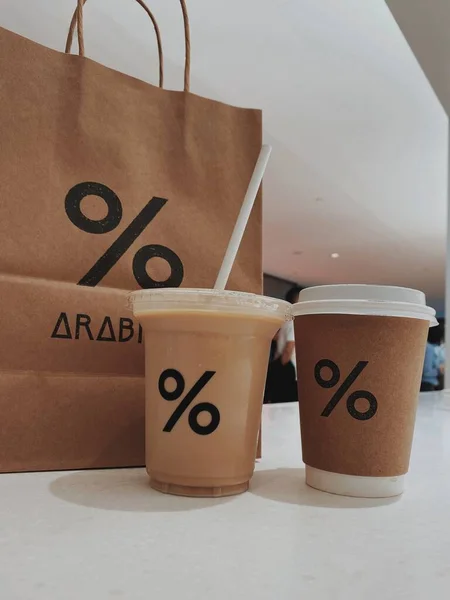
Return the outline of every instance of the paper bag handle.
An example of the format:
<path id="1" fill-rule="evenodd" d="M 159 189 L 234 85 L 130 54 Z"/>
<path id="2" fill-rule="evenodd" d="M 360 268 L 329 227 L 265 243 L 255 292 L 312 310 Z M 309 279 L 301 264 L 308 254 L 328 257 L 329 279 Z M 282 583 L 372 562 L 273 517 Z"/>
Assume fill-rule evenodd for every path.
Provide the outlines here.
<path id="1" fill-rule="evenodd" d="M 79 51 L 79 56 L 84 56 L 85 51 L 84 44 L 83 15 L 83 7 L 87 0 L 77 0 L 77 6 L 72 17 L 66 42 L 65 52 L 70 54 L 72 45 L 75 26 L 77 26 L 77 32 Z M 184 91 L 188 92 L 190 85 L 190 29 L 187 9 L 185 0 L 180 0 L 183 18 L 185 38 L 185 57 L 184 80 Z M 163 54 L 160 31 L 157 22 L 152 13 L 143 0 L 136 0 L 148 14 L 153 24 L 157 40 L 159 63 L 159 87 L 163 87 Z"/>

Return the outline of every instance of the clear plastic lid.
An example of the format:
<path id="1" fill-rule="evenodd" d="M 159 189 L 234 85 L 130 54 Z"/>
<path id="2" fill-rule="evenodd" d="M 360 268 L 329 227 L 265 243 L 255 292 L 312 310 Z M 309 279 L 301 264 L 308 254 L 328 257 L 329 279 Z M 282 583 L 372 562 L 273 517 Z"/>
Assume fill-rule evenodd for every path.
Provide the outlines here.
<path id="1" fill-rule="evenodd" d="M 160 288 L 133 292 L 129 296 L 129 306 L 135 314 L 164 310 L 190 310 L 215 311 L 252 314 L 271 316 L 284 321 L 292 318 L 290 310 L 292 305 L 285 301 L 260 295 L 242 292 L 207 289 L 175 288 Z"/>
<path id="2" fill-rule="evenodd" d="M 436 312 L 433 308 L 427 306 L 424 292 L 412 289 L 392 286 L 366 285 L 355 285 L 332 285 L 312 287 L 302 290 L 299 296 L 299 302 L 292 307 L 293 316 L 317 314 L 354 314 L 384 316 L 395 316 L 428 320 L 432 326 L 438 324 L 435 318 Z"/>

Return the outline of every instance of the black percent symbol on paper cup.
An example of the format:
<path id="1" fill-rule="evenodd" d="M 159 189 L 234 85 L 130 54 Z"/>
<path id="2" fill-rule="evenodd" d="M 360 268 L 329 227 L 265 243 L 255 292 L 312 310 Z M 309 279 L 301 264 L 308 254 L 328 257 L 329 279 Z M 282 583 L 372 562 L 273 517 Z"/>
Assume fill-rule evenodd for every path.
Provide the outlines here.
<path id="1" fill-rule="evenodd" d="M 200 435 L 208 435 L 214 432 L 218 428 L 220 421 L 220 413 L 216 406 L 208 402 L 202 402 L 197 404 L 189 411 L 188 418 L 189 425 L 192 431 Z M 178 421 L 194 400 L 215 374 L 215 371 L 205 371 L 181 401 L 163 428 L 163 432 L 171 432 Z M 160 394 L 165 400 L 172 401 L 180 399 L 184 392 L 185 388 L 185 382 L 184 378 L 180 372 L 174 369 L 167 369 L 161 373 L 159 379 L 158 386 Z M 211 420 L 207 425 L 201 425 L 198 421 L 198 416 L 203 412 L 209 413 Z M 173 379 L 177 385 L 173 391 L 167 390 L 166 383 L 168 379 Z"/>
<path id="2" fill-rule="evenodd" d="M 120 224 L 122 217 L 122 205 L 117 195 L 105 185 L 95 182 L 84 182 L 76 185 L 70 189 L 65 199 L 65 208 L 67 216 L 74 225 L 81 230 L 91 234 L 104 234 L 113 230 Z M 178 287 L 182 284 L 184 269 L 182 261 L 174 251 L 162 245 L 145 245 L 135 255 L 133 261 L 133 274 L 138 284 L 143 288 Z M 107 249 L 105 252 L 80 280 L 78 285 L 95 287 L 119 260 L 151 222 L 168 201 L 166 198 L 153 197 Z M 104 218 L 97 220 L 91 219 L 84 215 L 81 209 L 81 203 L 84 198 L 92 195 L 97 196 L 103 199 L 107 206 L 108 212 Z M 170 265 L 171 272 L 167 280 L 163 281 L 154 280 L 147 272 L 146 267 L 149 260 L 156 257 L 164 259 Z"/>
<path id="3" fill-rule="evenodd" d="M 361 421 L 370 419 L 376 414 L 378 405 L 376 397 L 370 392 L 366 390 L 357 390 L 350 394 L 347 399 L 347 412 L 354 418 Z M 328 359 L 321 359 L 315 366 L 314 373 L 315 379 L 319 386 L 326 389 L 330 389 L 336 387 L 340 380 L 341 376 L 339 367 L 336 363 Z M 336 391 L 320 415 L 324 417 L 329 417 L 337 405 L 353 384 L 368 364 L 368 361 L 359 361 Z M 369 405 L 367 410 L 363 412 L 356 409 L 356 402 L 360 399 L 366 399 Z M 322 375 L 324 370 L 331 373 L 331 378 L 326 378 Z"/>

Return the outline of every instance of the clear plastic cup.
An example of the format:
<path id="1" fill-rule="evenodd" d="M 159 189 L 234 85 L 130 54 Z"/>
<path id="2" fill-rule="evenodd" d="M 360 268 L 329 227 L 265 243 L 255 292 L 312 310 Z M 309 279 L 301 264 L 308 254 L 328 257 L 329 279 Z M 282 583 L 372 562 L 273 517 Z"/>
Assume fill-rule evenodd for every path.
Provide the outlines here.
<path id="1" fill-rule="evenodd" d="M 143 328 L 145 337 L 146 391 L 146 465 L 152 487 L 164 492 L 192 496 L 226 496 L 246 491 L 253 473 L 271 340 L 284 321 L 290 317 L 290 305 L 284 301 L 247 293 L 201 289 L 161 289 L 134 292 L 130 296 L 133 311 Z"/>
<path id="2" fill-rule="evenodd" d="M 428 327 L 436 325 L 435 310 L 426 306 L 425 295 L 419 291 L 398 287 L 362 285 L 336 285 L 307 288 L 300 293 L 299 302 L 293 306 L 303 458 L 306 466 L 306 482 L 312 487 L 335 494 L 365 497 L 386 497 L 401 494 L 404 488 L 404 476 L 408 470 Z"/>

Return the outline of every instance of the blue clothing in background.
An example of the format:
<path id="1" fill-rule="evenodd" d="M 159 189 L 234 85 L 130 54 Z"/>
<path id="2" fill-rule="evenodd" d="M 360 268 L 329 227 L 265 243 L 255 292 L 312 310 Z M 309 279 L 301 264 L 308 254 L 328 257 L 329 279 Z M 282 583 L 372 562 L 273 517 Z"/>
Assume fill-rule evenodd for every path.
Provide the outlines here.
<path id="1" fill-rule="evenodd" d="M 426 347 L 422 379 L 422 383 L 428 383 L 436 387 L 439 383 L 438 379 L 440 366 L 443 364 L 444 360 L 443 353 L 441 347 L 427 342 Z"/>

